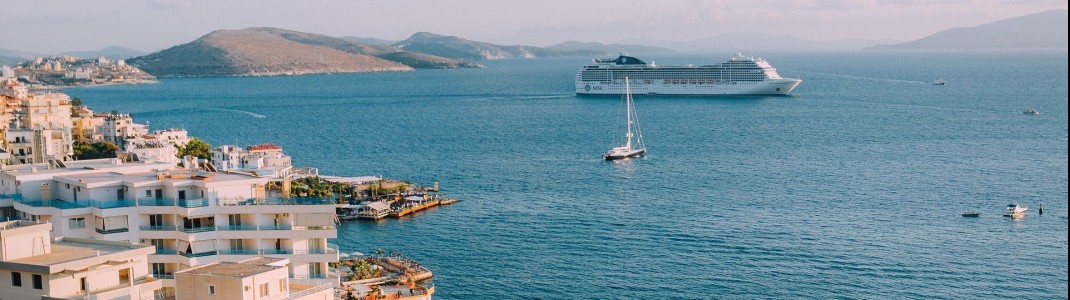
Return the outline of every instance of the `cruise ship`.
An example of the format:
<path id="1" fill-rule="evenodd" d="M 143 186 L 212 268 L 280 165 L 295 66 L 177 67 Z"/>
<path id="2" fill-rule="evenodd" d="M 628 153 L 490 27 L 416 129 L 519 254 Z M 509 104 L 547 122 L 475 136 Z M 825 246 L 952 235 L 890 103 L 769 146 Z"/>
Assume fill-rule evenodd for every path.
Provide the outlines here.
<path id="1" fill-rule="evenodd" d="M 738 54 L 723 63 L 711 65 L 695 66 L 691 65 L 659 66 L 652 63 L 647 63 L 637 58 L 622 54 L 615 59 L 595 59 L 592 64 L 585 65 L 577 73 L 575 81 L 577 95 L 619 95 L 625 93 L 625 77 L 630 80 L 632 94 L 665 95 L 787 95 L 801 83 L 800 79 L 780 77 L 772 66 L 762 58 L 749 57 Z"/>

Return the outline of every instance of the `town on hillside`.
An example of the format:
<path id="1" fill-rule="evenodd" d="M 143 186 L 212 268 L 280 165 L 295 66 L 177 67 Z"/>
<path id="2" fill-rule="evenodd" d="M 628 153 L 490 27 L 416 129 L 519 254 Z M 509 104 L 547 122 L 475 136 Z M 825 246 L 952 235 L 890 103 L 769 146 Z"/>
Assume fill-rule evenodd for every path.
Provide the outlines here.
<path id="1" fill-rule="evenodd" d="M 20 81 L 35 88 L 41 88 L 94 85 L 151 83 L 156 82 L 156 77 L 136 67 L 126 64 L 124 60 L 101 57 L 94 59 L 84 59 L 67 55 L 60 56 L 36 57 L 32 60 L 17 64 L 13 67 L 9 66 L 1 66 L 0 76 L 4 78 L 16 78 Z"/>
<path id="2" fill-rule="evenodd" d="M 328 240 L 336 238 L 340 211 L 380 212 L 374 209 L 362 209 L 372 203 L 386 203 L 387 207 L 414 212 L 416 206 L 439 200 L 438 189 L 374 177 L 321 177 L 315 167 L 294 167 L 281 147 L 268 143 L 246 147 L 223 145 L 214 148 L 179 128 L 156 130 L 135 122 L 130 114 L 95 112 L 63 93 L 34 91 L 14 77 L 0 78 L 0 142 L 0 250 L 0 274 L 10 274 L 10 285 L 0 283 L 0 294 L 5 299 L 100 299 L 193 299 L 195 295 L 219 295 L 227 299 L 241 299 L 251 292 L 264 299 L 429 299 L 435 291 L 430 270 L 397 253 L 370 255 L 344 252 Z M 246 284 L 246 290 L 221 287 Z"/>

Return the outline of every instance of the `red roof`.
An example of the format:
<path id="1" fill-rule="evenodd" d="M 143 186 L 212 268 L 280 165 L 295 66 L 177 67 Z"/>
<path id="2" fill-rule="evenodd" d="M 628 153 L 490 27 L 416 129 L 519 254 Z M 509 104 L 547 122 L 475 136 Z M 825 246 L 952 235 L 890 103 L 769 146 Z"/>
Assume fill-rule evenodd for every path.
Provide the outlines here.
<path id="1" fill-rule="evenodd" d="M 264 150 L 279 150 L 282 148 L 278 146 L 271 143 L 264 143 L 262 144 L 251 146 L 247 149 L 251 151 Z"/>

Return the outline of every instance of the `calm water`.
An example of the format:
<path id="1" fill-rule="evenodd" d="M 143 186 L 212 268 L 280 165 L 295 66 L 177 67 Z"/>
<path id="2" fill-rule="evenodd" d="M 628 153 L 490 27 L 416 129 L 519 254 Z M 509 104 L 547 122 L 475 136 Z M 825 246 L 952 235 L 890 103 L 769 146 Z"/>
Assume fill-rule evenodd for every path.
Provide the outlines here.
<path id="1" fill-rule="evenodd" d="M 318 166 L 324 175 L 383 175 L 428 185 L 439 180 L 445 191 L 465 201 L 402 220 L 343 223 L 337 243 L 346 251 L 397 250 L 422 261 L 434 271 L 440 299 L 803 298 L 1067 298 L 1067 52 L 897 53 L 846 52 L 842 53 L 762 53 L 785 76 L 805 79 L 792 97 L 664 98 L 635 97 L 649 151 L 647 158 L 619 163 L 603 162 L 598 154 L 620 142 L 623 128 L 622 104 L 618 98 L 578 98 L 573 95 L 573 75 L 587 59 L 493 60 L 483 69 L 257 78 L 166 79 L 154 85 L 81 88 L 67 91 L 99 111 L 121 110 L 157 129 L 180 126 L 215 145 L 272 142 L 282 145 L 298 165 Z M 704 57 L 654 57 L 658 64 L 717 62 L 731 54 L 719 53 Z M 1008 202 L 1019 202 L 1034 209 L 1022 221 L 999 216 Z M 979 219 L 958 216 L 968 208 L 985 212 Z M 937 78 L 946 79 L 946 87 L 925 84 Z M 1024 108 L 1037 108 L 1041 115 L 1022 115 Z M 1042 202 L 1047 210 L 1041 217 L 1034 210 Z"/>

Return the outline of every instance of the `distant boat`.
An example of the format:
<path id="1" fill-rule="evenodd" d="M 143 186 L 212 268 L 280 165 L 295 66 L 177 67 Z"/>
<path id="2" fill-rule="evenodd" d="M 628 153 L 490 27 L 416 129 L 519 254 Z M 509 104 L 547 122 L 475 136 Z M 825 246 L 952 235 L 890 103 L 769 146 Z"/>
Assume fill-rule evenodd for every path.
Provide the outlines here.
<path id="1" fill-rule="evenodd" d="M 938 79 L 934 81 L 931 83 L 934 85 L 945 85 L 946 83 L 947 82 L 942 79 Z"/>
<path id="2" fill-rule="evenodd" d="M 1028 208 L 1019 205 L 1015 203 L 1007 205 L 1006 211 L 1004 215 L 1005 217 L 1016 218 L 1020 218 L 1024 216 Z"/>
<path id="3" fill-rule="evenodd" d="M 625 86 L 626 90 L 624 96 L 626 107 L 627 130 L 625 136 L 627 141 L 622 146 L 613 148 L 603 154 L 603 160 L 614 160 L 640 156 L 644 154 L 646 150 L 636 113 L 632 96 L 630 92 L 630 87 L 629 80 L 625 76 Z M 637 141 L 633 144 L 633 138 Z"/>
<path id="4" fill-rule="evenodd" d="M 1031 108 L 1028 108 L 1023 111 L 1024 114 L 1037 115 L 1039 114 L 1039 111 L 1035 109 Z"/>
<path id="5" fill-rule="evenodd" d="M 982 214 L 980 212 L 970 211 L 966 211 L 961 214 L 963 218 L 964 217 L 978 217 Z"/>

